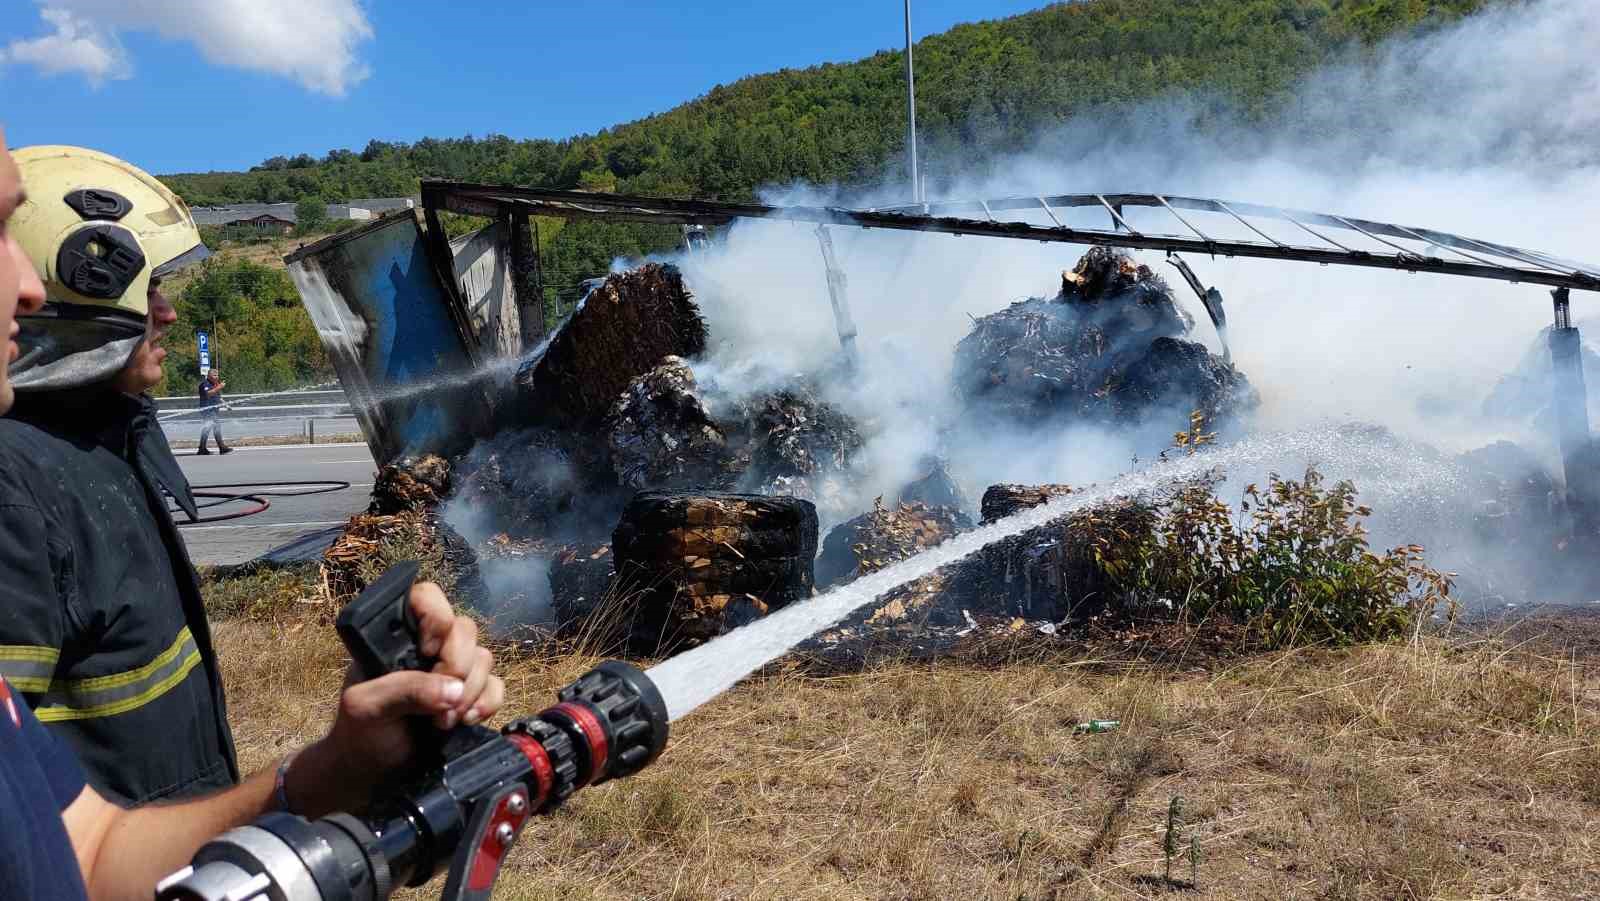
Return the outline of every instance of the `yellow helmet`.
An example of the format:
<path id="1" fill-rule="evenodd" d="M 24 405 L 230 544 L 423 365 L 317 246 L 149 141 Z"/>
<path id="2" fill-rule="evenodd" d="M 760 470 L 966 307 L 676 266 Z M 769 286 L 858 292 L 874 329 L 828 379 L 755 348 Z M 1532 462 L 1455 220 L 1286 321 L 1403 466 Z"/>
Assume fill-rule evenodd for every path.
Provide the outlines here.
<path id="1" fill-rule="evenodd" d="M 121 369 L 144 335 L 151 283 L 209 256 L 186 204 L 152 176 L 122 160 L 94 150 L 68 146 L 34 146 L 13 151 L 27 197 L 7 226 L 44 280 L 48 302 L 37 315 L 19 316 L 21 356 L 11 368 L 11 381 L 18 390 L 41 390 L 87 384 L 105 379 Z"/>

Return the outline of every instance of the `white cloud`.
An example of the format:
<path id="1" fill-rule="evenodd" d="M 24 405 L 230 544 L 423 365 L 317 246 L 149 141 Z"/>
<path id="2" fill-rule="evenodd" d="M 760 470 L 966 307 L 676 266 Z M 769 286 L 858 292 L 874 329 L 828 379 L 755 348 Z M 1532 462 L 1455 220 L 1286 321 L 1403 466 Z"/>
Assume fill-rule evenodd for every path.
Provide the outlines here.
<path id="1" fill-rule="evenodd" d="M 152 32 L 171 40 L 192 43 L 212 64 L 268 73 L 294 80 L 313 91 L 339 97 L 371 74 L 357 50 L 373 37 L 373 30 L 359 0 L 127 0 L 42 0 L 40 14 L 56 31 L 42 38 L 13 41 L 0 55 L 0 62 L 28 63 L 47 73 L 80 72 L 96 83 L 109 78 L 126 78 L 132 65 L 118 38 L 120 33 Z"/>
<path id="2" fill-rule="evenodd" d="M 32 65 L 47 74 L 80 73 L 96 86 L 106 80 L 127 78 L 131 73 L 131 65 L 114 34 L 94 28 L 67 9 L 49 7 L 41 10 L 41 16 L 55 31 L 39 38 L 13 40 L 0 54 L 0 62 Z"/>

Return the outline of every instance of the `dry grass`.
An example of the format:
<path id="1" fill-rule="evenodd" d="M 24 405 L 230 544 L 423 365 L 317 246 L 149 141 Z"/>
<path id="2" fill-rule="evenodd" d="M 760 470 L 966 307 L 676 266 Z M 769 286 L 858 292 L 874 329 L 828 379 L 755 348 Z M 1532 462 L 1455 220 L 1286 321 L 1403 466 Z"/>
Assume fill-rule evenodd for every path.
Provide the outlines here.
<path id="1" fill-rule="evenodd" d="M 1059 658 L 1005 665 L 897 664 L 826 679 L 785 670 L 746 683 L 678 724 L 664 759 L 633 779 L 579 793 L 562 812 L 531 824 L 502 877 L 497 899 L 594 898 L 969 898 L 1018 899 L 1183 896 L 1199 898 L 1567 898 L 1600 896 L 1594 820 L 1600 812 L 1600 671 L 1590 661 L 1554 659 L 1492 641 L 1432 642 L 1281 652 L 1205 669 L 1182 670 Z M 322 730 L 344 666 L 333 632 L 304 615 L 255 613 L 219 622 L 217 631 L 243 763 L 251 767 Z M 509 712 L 537 711 L 594 657 L 504 660 Z M 1179 794 L 1204 853 L 1194 889 L 1162 882 L 1166 807 Z M 1089 718 L 1121 719 L 1117 733 L 1073 736 L 1072 725 Z M 1172 871 L 1188 880 L 1189 864 L 1182 859 Z"/>

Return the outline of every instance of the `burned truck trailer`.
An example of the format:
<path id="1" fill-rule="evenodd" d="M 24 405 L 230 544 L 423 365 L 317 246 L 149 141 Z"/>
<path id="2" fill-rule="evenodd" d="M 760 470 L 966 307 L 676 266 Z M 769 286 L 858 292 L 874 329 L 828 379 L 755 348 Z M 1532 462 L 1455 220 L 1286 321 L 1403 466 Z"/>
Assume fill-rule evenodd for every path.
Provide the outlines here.
<path id="1" fill-rule="evenodd" d="M 884 208 L 793 207 L 655 198 L 427 180 L 422 187 L 422 226 L 411 211 L 297 250 L 286 261 L 380 465 L 408 453 L 457 453 L 504 425 L 513 377 L 548 346 L 544 289 L 532 217 L 586 218 L 687 227 L 704 241 L 705 231 L 747 218 L 814 224 L 834 319 L 846 359 L 858 351 L 846 280 L 827 233 L 839 227 L 929 232 L 1163 252 L 1198 296 L 1227 354 L 1226 318 L 1221 291 L 1205 285 L 1182 254 L 1263 259 L 1453 275 L 1554 288 L 1554 396 L 1570 511 L 1581 532 L 1600 531 L 1600 467 L 1588 427 L 1582 370 L 1569 359 L 1578 339 L 1569 315 L 1570 291 L 1600 291 L 1600 266 L 1431 229 L 1231 201 L 1157 194 L 1075 194 L 932 202 Z M 451 241 L 440 222 L 442 212 L 489 218 L 487 228 Z"/>

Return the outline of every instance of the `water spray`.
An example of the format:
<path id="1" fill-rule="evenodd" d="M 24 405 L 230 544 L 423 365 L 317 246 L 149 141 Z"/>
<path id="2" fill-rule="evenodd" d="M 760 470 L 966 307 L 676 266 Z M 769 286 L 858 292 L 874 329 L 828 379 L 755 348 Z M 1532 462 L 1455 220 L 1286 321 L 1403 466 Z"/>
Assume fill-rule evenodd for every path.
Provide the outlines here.
<path id="1" fill-rule="evenodd" d="M 1100 490 L 1058 497 L 970 532 L 964 533 L 897 563 L 861 577 L 806 601 L 798 602 L 656 665 L 645 673 L 665 697 L 669 720 L 674 722 L 733 687 L 739 681 L 881 595 L 901 585 L 926 576 L 989 545 L 1046 524 L 1065 515 L 1125 495 L 1136 494 L 1171 481 L 1199 475 L 1211 466 L 1191 457 L 1155 471 L 1130 474 Z"/>
<path id="2" fill-rule="evenodd" d="M 994 543 L 1046 525 L 1069 514 L 1122 498 L 1139 496 L 1171 484 L 1199 478 L 1221 466 L 1270 466 L 1291 458 L 1315 460 L 1337 454 L 1355 465 L 1391 468 L 1399 455 L 1417 452 L 1399 447 L 1380 447 L 1349 435 L 1335 442 L 1336 431 L 1311 429 L 1293 432 L 1260 435 L 1202 453 L 1170 459 L 1142 471 L 1129 473 L 1099 488 L 1062 496 L 957 536 L 906 559 L 803 602 L 796 603 L 656 665 L 645 673 L 664 696 L 670 721 L 677 721 L 811 636 L 827 628 L 892 589 L 927 576 Z M 1424 484 L 1445 485 L 1458 476 L 1449 466 L 1419 466 L 1416 476 Z M 1390 486 L 1403 491 L 1407 485 Z"/>
<path id="3" fill-rule="evenodd" d="M 236 407 L 248 411 L 247 405 L 278 397 L 327 390 L 329 386 L 328 382 L 307 387 L 298 387 L 257 394 L 252 394 L 221 403 L 215 408 L 215 412 L 233 411 Z M 158 422 L 164 422 L 188 416 L 197 416 L 205 412 L 207 408 L 196 407 L 170 411 L 157 415 Z M 325 405 L 307 405 L 335 407 L 342 404 L 329 404 Z"/>

